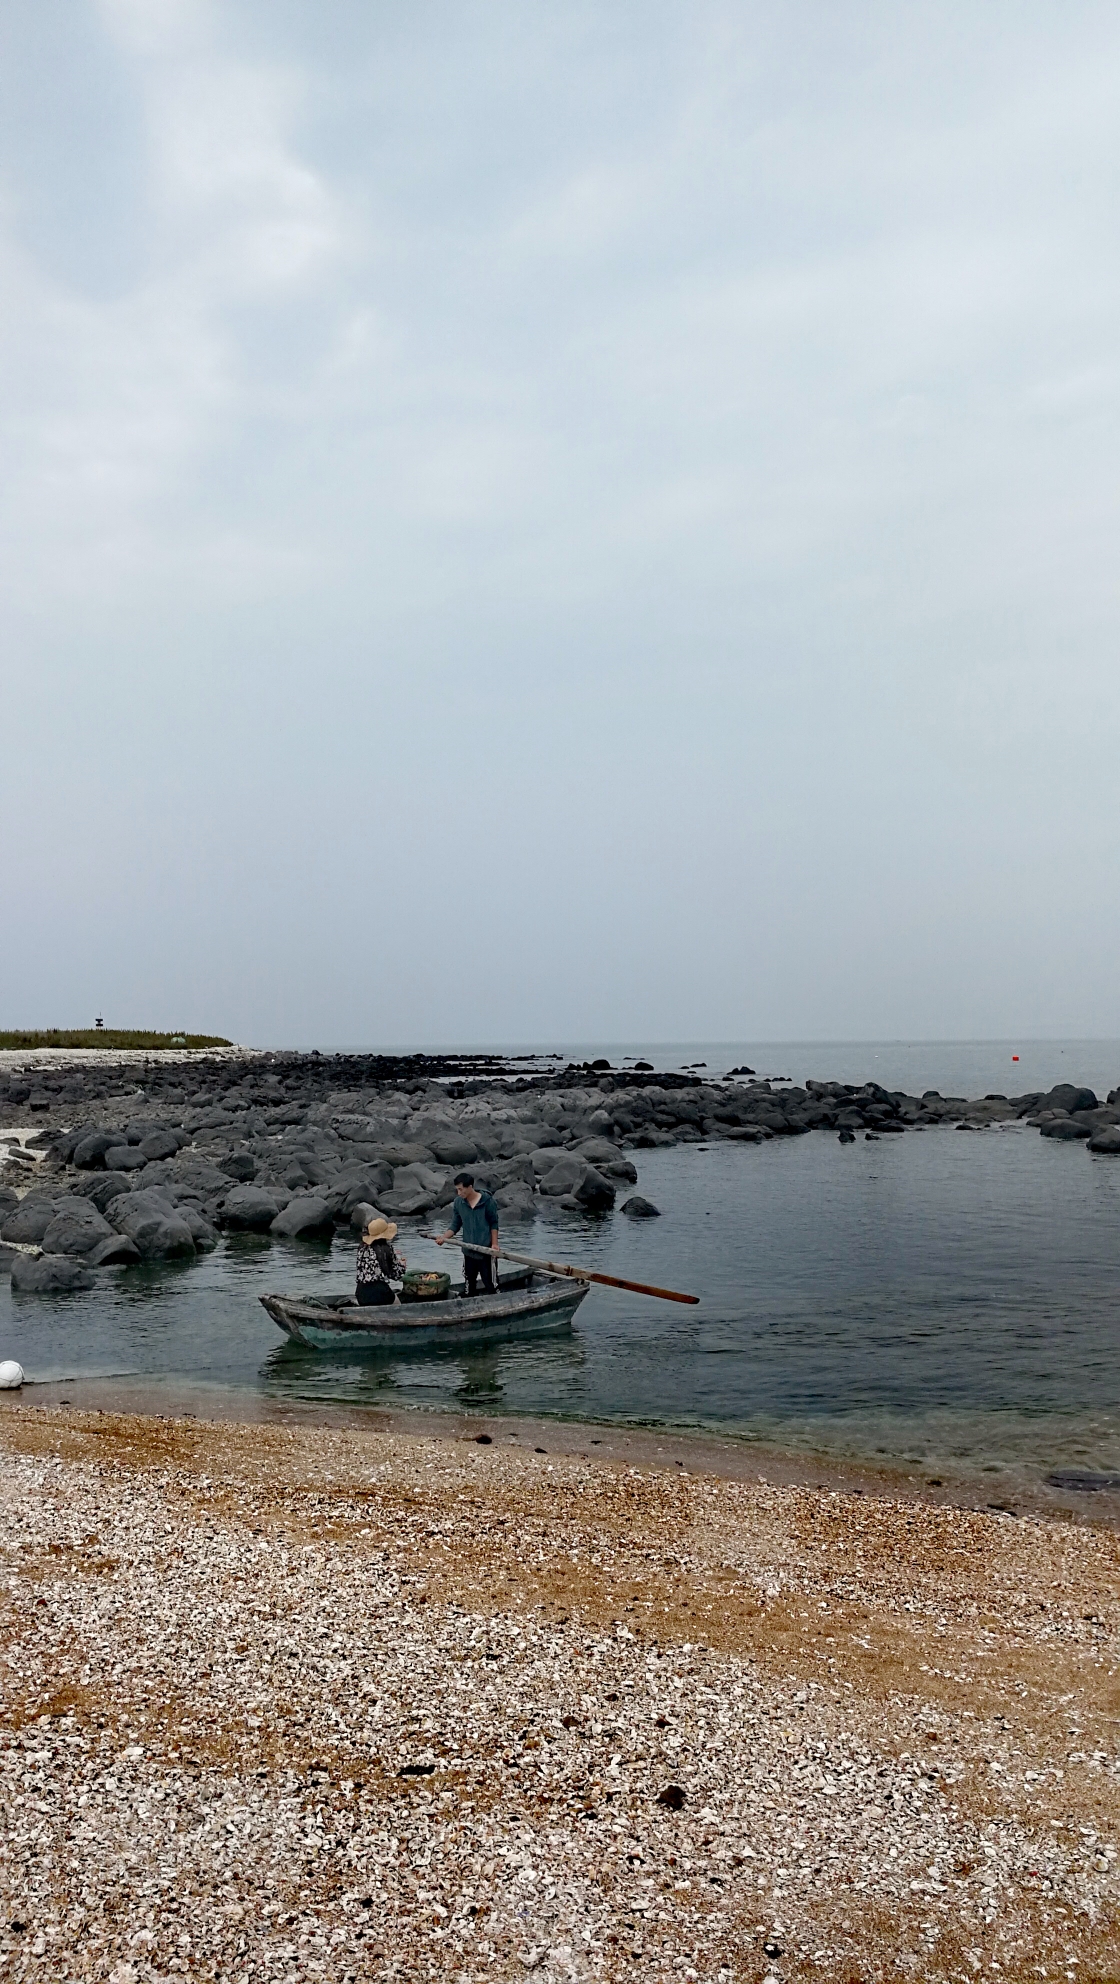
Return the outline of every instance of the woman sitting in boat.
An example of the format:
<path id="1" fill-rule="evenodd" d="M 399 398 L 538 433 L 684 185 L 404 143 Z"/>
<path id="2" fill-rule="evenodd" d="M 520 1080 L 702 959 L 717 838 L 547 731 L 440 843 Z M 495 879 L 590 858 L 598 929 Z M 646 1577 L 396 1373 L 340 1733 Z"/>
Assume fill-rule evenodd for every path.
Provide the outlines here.
<path id="1" fill-rule="evenodd" d="M 357 1253 L 356 1278 L 356 1298 L 360 1305 L 381 1305 L 399 1302 L 399 1296 L 391 1284 L 403 1281 L 407 1263 L 405 1258 L 397 1252 L 392 1243 L 398 1231 L 397 1225 L 378 1217 L 370 1220 L 362 1233 Z"/>

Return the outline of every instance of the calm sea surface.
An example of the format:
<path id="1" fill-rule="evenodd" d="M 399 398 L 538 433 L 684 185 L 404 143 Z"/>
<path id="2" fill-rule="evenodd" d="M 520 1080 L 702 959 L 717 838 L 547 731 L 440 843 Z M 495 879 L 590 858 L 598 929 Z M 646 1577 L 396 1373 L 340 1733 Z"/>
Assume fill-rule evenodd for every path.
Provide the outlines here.
<path id="1" fill-rule="evenodd" d="M 690 1310 L 598 1288 L 587 1297 L 570 1340 L 410 1358 L 321 1357 L 286 1345 L 255 1299 L 265 1289 L 317 1291 L 349 1284 L 353 1249 L 233 1237 L 193 1265 L 111 1271 L 92 1294 L 54 1299 L 16 1297 L 0 1282 L 0 1356 L 17 1356 L 33 1381 L 120 1375 L 122 1404 L 133 1381 L 218 1386 L 283 1402 L 505 1412 L 713 1429 L 793 1447 L 996 1470 L 1024 1481 L 1060 1465 L 1120 1470 L 1120 1361 L 1116 1352 L 1120 1278 L 1120 1163 L 1015 1124 L 972 1134 L 941 1128 L 847 1147 L 823 1133 L 761 1145 L 688 1146 L 637 1154 L 641 1191 L 662 1208 L 658 1221 L 552 1213 L 506 1233 L 508 1244 L 699 1293 L 702 1305 Z M 1104 1091 L 1120 1083 L 1120 1043 L 1010 1044 L 649 1048 L 646 1056 L 662 1067 L 706 1059 L 711 1071 L 743 1062 L 773 1074 L 879 1080 L 884 1086 L 962 1094 L 1018 1091 L 1072 1078 Z M 447 1262 L 430 1243 L 405 1237 L 411 1265 Z"/>

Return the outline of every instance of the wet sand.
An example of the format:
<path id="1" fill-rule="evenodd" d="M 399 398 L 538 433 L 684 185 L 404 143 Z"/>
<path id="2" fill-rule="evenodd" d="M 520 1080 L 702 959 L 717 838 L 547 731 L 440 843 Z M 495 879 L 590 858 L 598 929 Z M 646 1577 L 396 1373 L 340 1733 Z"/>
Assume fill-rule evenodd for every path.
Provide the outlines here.
<path id="1" fill-rule="evenodd" d="M 456 1441 L 485 1434 L 493 1443 L 539 1447 L 566 1457 L 683 1469 L 732 1481 L 769 1483 L 1027 1516 L 1048 1516 L 1120 1531 L 1120 1490 L 1079 1491 L 1048 1485 L 1044 1478 L 1008 1481 L 1003 1468 L 997 1481 L 981 1469 L 938 1462 L 936 1474 L 921 1464 L 877 1464 L 864 1457 L 843 1458 L 811 1448 L 773 1445 L 762 1440 L 681 1428 L 622 1426 L 618 1423 L 325 1404 L 317 1401 L 280 1400 L 245 1389 L 171 1379 L 122 1376 L 62 1379 L 26 1387 L 21 1394 L 0 1395 L 0 1412 L 17 1401 L 40 1408 L 70 1405 L 93 1410 L 252 1424 L 350 1429 Z"/>
<path id="2" fill-rule="evenodd" d="M 824 1472 L 732 1442 L 514 1420 L 310 1426 L 289 1411 L 248 1424 L 217 1416 L 203 1421 L 5 1401 L 0 1786 L 4 1807 L 2 1958 L 13 1973 L 97 1977 L 124 1984 L 171 1976 L 686 1979 L 1117 1976 L 1116 1875 L 1120 1546 L 1109 1527 L 926 1502 L 868 1470 Z"/>

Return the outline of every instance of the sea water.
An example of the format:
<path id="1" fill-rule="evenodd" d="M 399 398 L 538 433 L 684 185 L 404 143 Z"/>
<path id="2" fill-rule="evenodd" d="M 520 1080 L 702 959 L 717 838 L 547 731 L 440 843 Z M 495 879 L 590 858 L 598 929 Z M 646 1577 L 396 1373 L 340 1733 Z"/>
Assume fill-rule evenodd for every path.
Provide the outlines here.
<path id="1" fill-rule="evenodd" d="M 103 1271 L 95 1291 L 65 1298 L 18 1297 L 0 1282 L 0 1355 L 19 1358 L 33 1383 L 115 1376 L 122 1404 L 142 1380 L 146 1397 L 201 1384 L 284 1408 L 387 1406 L 562 1417 L 711 1430 L 799 1449 L 1039 1478 L 1055 1466 L 1120 1471 L 1120 1361 L 1116 1355 L 1120 1270 L 1120 1163 L 1014 1123 L 972 1133 L 941 1127 L 842 1146 L 828 1132 L 751 1144 L 687 1145 L 636 1153 L 640 1191 L 661 1209 L 659 1219 L 574 1215 L 552 1208 L 503 1234 L 506 1245 L 701 1295 L 695 1309 L 596 1287 L 580 1307 L 572 1337 L 421 1356 L 319 1355 L 285 1342 L 256 1299 L 268 1289 L 318 1293 L 351 1285 L 353 1247 L 230 1236 L 195 1263 Z M 903 1048 L 877 1048 L 882 1085 L 976 1094 L 956 1044 L 941 1059 L 926 1045 L 916 1069 Z M 680 1058 L 772 1065 L 774 1074 L 845 1076 L 841 1057 L 736 1046 L 726 1056 L 701 1049 Z M 1074 1052 L 1067 1077 L 1104 1089 L 1120 1080 L 1120 1055 L 1106 1042 Z M 1054 1043 L 1043 1073 L 1004 1084 L 1006 1093 L 1060 1079 L 1071 1045 Z M 405 1229 L 400 1240 L 412 1266 L 447 1265 L 447 1256 Z M 872 1050 L 852 1051 L 852 1079 L 872 1065 Z M 995 1052 L 976 1044 L 975 1067 Z"/>

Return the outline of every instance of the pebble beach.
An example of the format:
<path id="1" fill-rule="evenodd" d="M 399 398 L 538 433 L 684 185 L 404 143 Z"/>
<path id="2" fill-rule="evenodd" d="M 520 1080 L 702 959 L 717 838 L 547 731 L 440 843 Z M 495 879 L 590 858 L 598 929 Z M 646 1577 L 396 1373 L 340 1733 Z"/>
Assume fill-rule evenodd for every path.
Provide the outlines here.
<path id="1" fill-rule="evenodd" d="M 1102 1979 L 1120 1975 L 1116 1866 L 1120 1548 L 1108 1528 L 850 1492 L 603 1459 L 584 1451 L 535 1451 L 513 1434 L 443 1436 L 145 1417 L 11 1402 L 0 1413 L 4 1505 L 0 1706 L 0 1968 L 10 1977 L 271 1979 L 494 1978 L 711 1980 L 1032 1977 Z"/>

